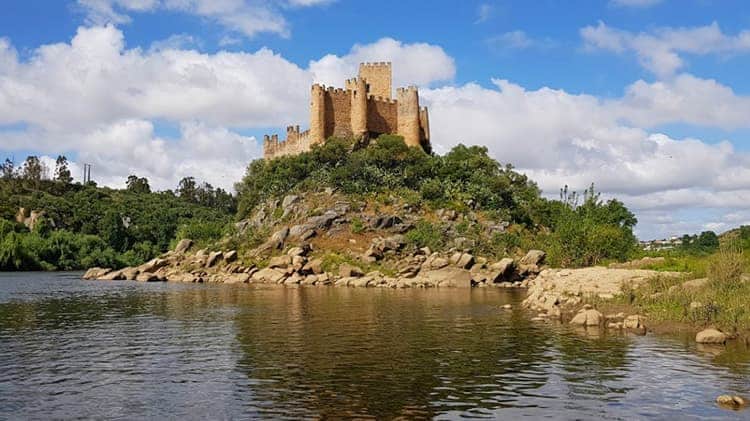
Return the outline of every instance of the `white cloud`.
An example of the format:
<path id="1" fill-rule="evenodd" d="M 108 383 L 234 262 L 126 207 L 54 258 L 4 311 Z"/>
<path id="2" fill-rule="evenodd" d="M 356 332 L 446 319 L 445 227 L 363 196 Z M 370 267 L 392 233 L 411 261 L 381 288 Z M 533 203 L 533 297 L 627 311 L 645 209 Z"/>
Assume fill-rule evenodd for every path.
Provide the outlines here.
<path id="1" fill-rule="evenodd" d="M 611 4 L 617 6 L 626 7 L 641 8 L 645 8 L 653 6 L 662 2 L 662 0 L 611 0 Z"/>
<path id="2" fill-rule="evenodd" d="M 455 74 L 455 65 L 453 60 L 441 47 L 424 43 L 405 44 L 391 38 L 383 38 L 371 44 L 355 44 L 347 55 L 341 56 L 330 54 L 309 63 L 309 68 L 314 76 L 315 81 L 331 86 L 342 86 L 345 79 L 350 78 L 357 74 L 359 62 L 388 61 L 393 62 L 393 81 L 394 87 L 405 86 L 414 84 L 426 86 L 434 82 L 451 80 Z"/>
<path id="3" fill-rule="evenodd" d="M 729 215 L 750 215 L 750 157 L 727 142 L 710 144 L 697 139 L 673 139 L 653 129 L 665 124 L 682 123 L 727 129 L 750 128 L 750 99 L 715 81 L 684 74 L 653 83 L 638 81 L 625 88 L 621 98 L 606 99 L 549 88 L 533 90 L 497 78 L 489 88 L 472 83 L 431 88 L 436 82 L 452 80 L 456 71 L 453 59 L 437 45 L 405 44 L 389 38 L 353 47 L 345 56 L 328 55 L 302 68 L 265 48 L 252 53 L 221 52 L 209 54 L 175 48 L 127 49 L 121 32 L 110 26 L 80 29 L 71 42 L 45 45 L 32 52 L 27 60 L 21 60 L 9 40 L 0 39 L 0 127 L 0 150 L 7 151 L 29 150 L 52 157 L 62 152 L 94 165 L 94 179 L 104 185 L 122 186 L 128 174 L 146 176 L 155 188 L 174 188 L 180 178 L 189 175 L 228 189 L 240 178 L 248 162 L 261 155 L 257 139 L 237 133 L 237 129 L 259 129 L 308 122 L 309 85 L 315 78 L 340 87 L 344 79 L 356 73 L 357 62 L 390 60 L 394 62 L 395 85 L 422 84 L 421 96 L 430 109 L 434 147 L 440 154 L 459 142 L 487 146 L 496 159 L 513 164 L 539 182 L 541 187 L 553 196 L 563 184 L 581 190 L 593 182 L 608 195 L 620 197 L 642 217 L 641 233 L 678 233 L 699 229 L 707 222 L 671 214 L 680 209 L 719 209 L 708 223 L 733 223 Z M 179 128 L 178 136 L 161 136 L 156 124 L 163 120 Z"/>
<path id="4" fill-rule="evenodd" d="M 529 37 L 524 31 L 518 30 L 510 31 L 487 39 L 487 43 L 492 50 L 499 52 L 514 50 L 521 50 L 533 48 L 538 49 L 547 49 L 555 46 L 555 42 L 552 40 L 547 38 L 543 39 L 537 39 Z"/>
<path id="5" fill-rule="evenodd" d="M 487 3 L 481 3 L 477 8 L 477 17 L 475 21 L 476 24 L 485 22 L 490 19 L 494 11 L 494 7 Z"/>
<path id="6" fill-rule="evenodd" d="M 317 6 L 332 2 L 328 0 L 298 0 L 276 1 L 230 0 L 76 0 L 79 7 L 84 10 L 87 22 L 96 25 L 101 25 L 109 23 L 118 24 L 128 23 L 132 20 L 128 13 L 137 12 L 141 13 L 162 10 L 185 13 L 209 19 L 230 30 L 251 37 L 262 32 L 275 33 L 284 37 L 289 36 L 289 30 L 288 23 L 283 15 L 283 9 L 291 7 L 306 7 Z"/>
<path id="7" fill-rule="evenodd" d="M 597 49 L 610 51 L 618 53 L 631 52 L 635 53 L 643 67 L 661 77 L 669 77 L 686 65 L 682 55 L 687 54 L 698 55 L 721 54 L 733 54 L 750 52 L 750 30 L 744 30 L 733 36 L 724 34 L 716 22 L 711 25 L 687 28 L 675 28 L 665 27 L 656 29 L 648 33 L 634 33 L 610 27 L 600 21 L 596 26 L 589 26 L 582 28 L 580 32 L 586 47 L 593 50 Z"/>

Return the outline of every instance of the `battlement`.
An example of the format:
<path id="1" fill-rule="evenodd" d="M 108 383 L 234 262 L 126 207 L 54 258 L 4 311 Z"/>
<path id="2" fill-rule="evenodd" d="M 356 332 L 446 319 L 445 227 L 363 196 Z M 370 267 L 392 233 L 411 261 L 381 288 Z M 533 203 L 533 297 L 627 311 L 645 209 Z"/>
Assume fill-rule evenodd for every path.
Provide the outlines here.
<path id="1" fill-rule="evenodd" d="M 286 140 L 280 141 L 277 135 L 263 136 L 264 159 L 272 159 L 280 156 L 296 154 L 309 151 L 313 145 L 324 142 L 328 137 L 372 138 L 382 134 L 397 134 L 403 137 L 407 145 L 424 147 L 429 144 L 429 122 L 427 108 L 419 106 L 418 90 L 416 86 L 401 87 L 396 90 L 396 99 L 392 94 L 392 67 L 390 62 L 368 62 L 359 64 L 359 73 L 357 77 L 346 79 L 342 88 L 315 83 L 311 87 L 310 120 L 310 128 L 302 133 L 298 125 L 286 127 Z"/>

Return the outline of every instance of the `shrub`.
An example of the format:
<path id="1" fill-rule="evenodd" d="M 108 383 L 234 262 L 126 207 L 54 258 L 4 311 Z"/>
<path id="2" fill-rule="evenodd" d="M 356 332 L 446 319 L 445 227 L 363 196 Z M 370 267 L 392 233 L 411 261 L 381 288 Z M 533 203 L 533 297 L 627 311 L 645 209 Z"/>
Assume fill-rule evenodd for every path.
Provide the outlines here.
<path id="1" fill-rule="evenodd" d="M 416 248 L 427 247 L 431 248 L 433 250 L 437 250 L 441 248 L 445 245 L 445 236 L 443 231 L 439 226 L 425 220 L 421 220 L 417 222 L 416 226 L 405 234 L 406 241 Z"/>
<path id="2" fill-rule="evenodd" d="M 717 253 L 710 257 L 707 268 L 707 275 L 711 283 L 712 287 L 718 290 L 736 290 L 742 285 L 741 277 L 744 267 L 743 251 L 738 247 L 731 246 L 727 246 L 721 248 Z"/>

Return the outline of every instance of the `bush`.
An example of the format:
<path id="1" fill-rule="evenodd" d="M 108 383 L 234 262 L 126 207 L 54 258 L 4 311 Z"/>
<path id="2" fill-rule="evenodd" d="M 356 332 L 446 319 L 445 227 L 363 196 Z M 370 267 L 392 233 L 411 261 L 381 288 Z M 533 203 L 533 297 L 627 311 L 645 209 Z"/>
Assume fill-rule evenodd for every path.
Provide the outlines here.
<path id="1" fill-rule="evenodd" d="M 709 258 L 707 269 L 707 275 L 710 281 L 712 287 L 718 290 L 736 290 L 742 285 L 741 277 L 744 267 L 743 251 L 738 247 L 727 246 L 721 248 L 718 252 Z"/>
<path id="2" fill-rule="evenodd" d="M 443 231 L 439 226 L 424 220 L 421 220 L 417 222 L 416 226 L 405 234 L 406 241 L 415 248 L 428 247 L 433 250 L 440 250 L 445 244 L 445 236 Z"/>

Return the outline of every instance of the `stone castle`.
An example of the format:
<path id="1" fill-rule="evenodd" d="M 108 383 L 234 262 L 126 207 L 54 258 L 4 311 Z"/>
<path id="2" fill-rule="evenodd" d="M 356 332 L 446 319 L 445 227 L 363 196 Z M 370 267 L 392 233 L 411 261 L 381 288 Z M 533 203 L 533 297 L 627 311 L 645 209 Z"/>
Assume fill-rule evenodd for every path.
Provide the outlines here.
<path id="1" fill-rule="evenodd" d="M 390 62 L 360 63 L 358 77 L 346 80 L 344 89 L 313 84 L 311 90 L 310 117 L 310 129 L 300 132 L 299 126 L 287 126 L 286 140 L 280 141 L 277 135 L 265 135 L 263 146 L 265 159 L 272 159 L 280 156 L 297 154 L 310 150 L 313 145 L 322 143 L 329 137 L 364 139 L 373 139 L 382 134 L 396 134 L 402 136 L 407 145 L 425 148 L 429 146 L 430 133 L 427 108 L 419 105 L 418 89 L 414 86 L 396 89 L 396 99 L 392 99 L 392 70 Z"/>

